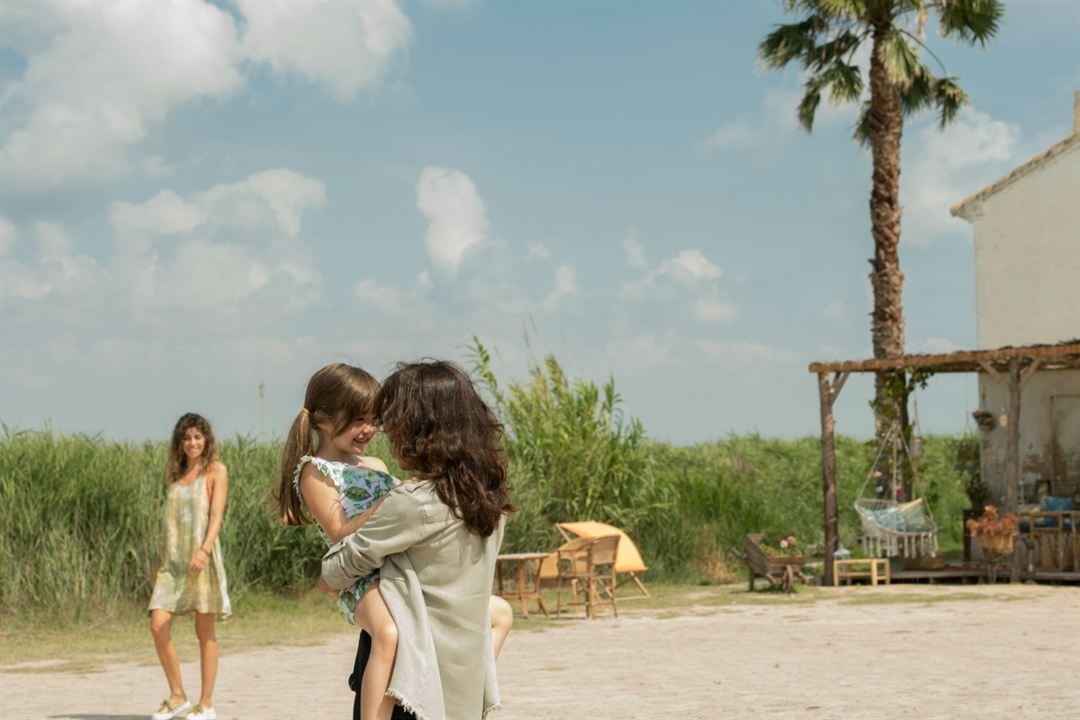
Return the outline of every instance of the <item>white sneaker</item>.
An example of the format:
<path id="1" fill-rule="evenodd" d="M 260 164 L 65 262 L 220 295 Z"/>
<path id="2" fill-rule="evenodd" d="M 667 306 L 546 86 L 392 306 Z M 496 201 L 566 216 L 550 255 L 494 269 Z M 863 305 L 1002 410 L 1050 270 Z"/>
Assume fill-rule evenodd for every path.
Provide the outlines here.
<path id="1" fill-rule="evenodd" d="M 198 704 L 185 715 L 185 720 L 216 720 L 217 717 L 216 712 L 213 708 L 205 708 L 200 704 Z"/>
<path id="2" fill-rule="evenodd" d="M 192 703 L 185 699 L 174 705 L 170 702 L 169 698 L 162 701 L 157 711 L 150 716 L 152 720 L 170 720 L 192 707 Z"/>

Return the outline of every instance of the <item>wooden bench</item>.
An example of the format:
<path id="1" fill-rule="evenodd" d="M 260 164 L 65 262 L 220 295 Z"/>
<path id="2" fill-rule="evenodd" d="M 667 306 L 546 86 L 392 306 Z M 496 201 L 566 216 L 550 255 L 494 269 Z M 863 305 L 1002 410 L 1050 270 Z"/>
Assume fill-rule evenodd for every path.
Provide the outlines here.
<path id="1" fill-rule="evenodd" d="M 869 578 L 872 586 L 876 586 L 880 580 L 887 584 L 891 584 L 891 574 L 889 560 L 885 558 L 861 558 L 859 559 L 848 559 L 834 560 L 833 585 L 838 587 L 842 580 L 849 580 L 859 578 Z"/>

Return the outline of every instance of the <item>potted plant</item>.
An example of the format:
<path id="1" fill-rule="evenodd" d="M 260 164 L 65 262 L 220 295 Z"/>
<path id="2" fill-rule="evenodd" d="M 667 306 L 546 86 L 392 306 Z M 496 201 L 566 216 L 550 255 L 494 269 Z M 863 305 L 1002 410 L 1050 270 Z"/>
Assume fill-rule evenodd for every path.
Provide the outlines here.
<path id="1" fill-rule="evenodd" d="M 971 507 L 962 510 L 962 521 L 965 527 L 969 520 L 980 516 L 990 497 L 989 487 L 983 482 L 981 475 L 979 439 L 974 436 L 966 436 L 956 441 L 954 468 L 962 479 L 965 492 Z M 971 560 L 971 536 L 966 531 L 963 536 L 963 557 L 966 562 Z"/>
<path id="2" fill-rule="evenodd" d="M 801 547 L 798 541 L 793 534 L 772 542 L 766 542 L 763 549 L 770 563 L 797 564 L 801 564 L 803 560 L 803 555 Z"/>
<path id="3" fill-rule="evenodd" d="M 1012 513 L 1000 517 L 996 507 L 988 504 L 980 517 L 967 520 L 966 527 L 969 536 L 978 539 L 982 545 L 984 554 L 989 560 L 997 560 L 1012 553 L 1014 538 L 1018 531 L 1018 518 Z"/>

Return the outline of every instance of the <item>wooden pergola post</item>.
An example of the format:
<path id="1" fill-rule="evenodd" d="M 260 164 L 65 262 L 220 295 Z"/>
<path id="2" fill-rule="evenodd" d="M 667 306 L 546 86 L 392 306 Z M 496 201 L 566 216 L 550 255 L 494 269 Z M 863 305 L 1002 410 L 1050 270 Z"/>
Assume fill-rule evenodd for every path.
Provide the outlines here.
<path id="1" fill-rule="evenodd" d="M 1020 458 L 1019 448 L 1021 391 L 1021 382 L 1019 360 L 1014 357 L 1009 362 L 1008 389 L 1009 393 L 1006 456 L 1006 512 L 1015 514 L 1018 509 Z M 1010 582 L 1015 583 L 1019 581 L 1020 567 L 1020 560 L 1018 548 L 1014 547 L 1010 568 Z"/>
<path id="2" fill-rule="evenodd" d="M 827 586 L 833 586 L 834 564 L 834 555 L 838 545 L 838 511 L 836 481 L 836 470 L 833 404 L 849 374 L 837 372 L 831 382 L 827 373 L 818 373 L 820 405 L 822 470 L 824 522 L 825 536 L 824 577 L 823 584 Z"/>

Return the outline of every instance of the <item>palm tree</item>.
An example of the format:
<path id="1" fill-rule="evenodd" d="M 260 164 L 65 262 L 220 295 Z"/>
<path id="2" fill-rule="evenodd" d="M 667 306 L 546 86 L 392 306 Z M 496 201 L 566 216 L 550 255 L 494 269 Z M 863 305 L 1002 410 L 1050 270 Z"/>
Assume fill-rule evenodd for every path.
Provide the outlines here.
<path id="1" fill-rule="evenodd" d="M 801 18 L 795 23 L 779 25 L 759 45 L 759 56 L 767 67 L 776 71 L 797 60 L 805 72 L 804 94 L 796 112 L 801 125 L 810 133 L 823 92 L 827 91 L 832 104 L 847 104 L 861 100 L 864 88 L 863 73 L 853 59 L 861 47 L 870 42 L 869 98 L 864 101 L 854 134 L 858 141 L 872 150 L 873 166 L 870 210 L 874 248 L 871 276 L 874 300 L 872 319 L 873 350 L 876 358 L 898 357 L 904 353 L 903 274 L 900 268 L 898 248 L 901 235 L 900 176 L 901 139 L 905 117 L 925 110 L 936 109 L 943 129 L 968 101 L 954 76 L 936 76 L 920 57 L 923 51 L 945 70 L 923 39 L 929 13 L 935 12 L 943 36 L 982 47 L 996 34 L 1004 5 L 998 0 L 782 0 L 786 11 Z M 875 416 L 881 434 L 893 403 L 887 397 L 887 376 L 876 376 Z"/>

